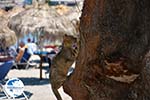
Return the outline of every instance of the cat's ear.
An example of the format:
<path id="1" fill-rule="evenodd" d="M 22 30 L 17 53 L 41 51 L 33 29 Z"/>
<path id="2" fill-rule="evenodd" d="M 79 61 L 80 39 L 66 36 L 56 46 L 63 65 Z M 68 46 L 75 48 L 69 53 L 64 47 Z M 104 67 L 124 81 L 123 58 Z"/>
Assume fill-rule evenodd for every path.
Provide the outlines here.
<path id="1" fill-rule="evenodd" d="M 68 37 L 68 36 L 69 35 L 65 34 L 64 33 L 63 38 Z"/>
<path id="2" fill-rule="evenodd" d="M 68 41 L 67 40 L 68 35 L 66 34 L 64 34 L 63 39 L 64 42 Z"/>

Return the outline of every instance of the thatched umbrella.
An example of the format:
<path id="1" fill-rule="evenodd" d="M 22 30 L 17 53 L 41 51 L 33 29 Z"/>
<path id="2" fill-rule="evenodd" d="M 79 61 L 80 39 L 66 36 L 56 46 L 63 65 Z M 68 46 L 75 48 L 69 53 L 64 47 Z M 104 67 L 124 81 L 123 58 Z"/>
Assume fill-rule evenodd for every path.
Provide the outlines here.
<path id="1" fill-rule="evenodd" d="M 73 6 L 69 7 L 71 6 L 62 5 L 58 5 L 56 6 L 52 6 L 55 10 L 56 8 L 56 11 L 60 14 L 66 16 L 69 20 L 73 21 L 71 20 L 78 20 L 79 22 L 79 17 L 81 16 L 82 10 L 81 12 L 82 6 L 80 5 L 78 10 L 78 6 L 75 6 L 71 7 Z"/>
<path id="2" fill-rule="evenodd" d="M 45 38 L 47 38 L 54 37 L 50 39 L 58 39 L 58 35 L 59 36 L 59 40 L 63 34 L 67 34 L 76 36 L 77 35 L 77 31 L 73 24 L 72 24 L 70 20 L 68 20 L 65 16 L 58 14 L 56 10 L 52 8 L 46 7 L 42 7 L 40 8 L 31 8 L 24 11 L 11 18 L 8 25 L 10 29 L 11 28 L 13 30 L 19 35 L 31 33 L 37 33 L 41 27 L 42 27 Z"/>
<path id="3" fill-rule="evenodd" d="M 0 16 L 3 16 L 7 14 L 7 12 L 5 10 L 1 9 L 0 10 Z"/>
<path id="4" fill-rule="evenodd" d="M 10 18 L 20 12 L 24 10 L 22 7 L 14 7 L 14 8 L 10 10 L 7 12 L 3 9 L 0 9 L 0 20 L 1 24 L 0 31 L 0 47 L 4 48 L 14 44 L 16 43 L 16 33 L 15 35 L 14 31 L 10 30 L 7 25 Z"/>
<path id="5" fill-rule="evenodd" d="M 7 16 L 10 18 L 25 10 L 24 8 L 19 6 L 15 6 L 15 7 L 12 8 L 14 9 L 9 10 Z"/>
<path id="6" fill-rule="evenodd" d="M 0 16 L 1 27 L 0 28 L 0 47 L 5 48 L 10 46 L 11 45 L 15 44 L 16 42 L 16 36 L 14 32 L 7 27 L 7 25 L 8 19 L 6 17 L 2 16 Z"/>

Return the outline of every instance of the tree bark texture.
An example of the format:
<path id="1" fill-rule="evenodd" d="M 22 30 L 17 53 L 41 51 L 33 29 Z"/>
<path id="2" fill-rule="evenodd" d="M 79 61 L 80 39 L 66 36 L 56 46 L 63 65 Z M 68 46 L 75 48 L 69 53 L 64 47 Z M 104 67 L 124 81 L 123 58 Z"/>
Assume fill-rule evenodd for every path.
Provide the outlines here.
<path id="1" fill-rule="evenodd" d="M 80 28 L 80 48 L 75 70 L 74 72 L 64 84 L 64 88 L 65 92 L 69 94 L 74 100 L 150 100 L 150 66 L 149 53 L 148 53 L 150 45 L 150 0 L 85 0 L 84 3 L 83 12 L 81 17 Z"/>

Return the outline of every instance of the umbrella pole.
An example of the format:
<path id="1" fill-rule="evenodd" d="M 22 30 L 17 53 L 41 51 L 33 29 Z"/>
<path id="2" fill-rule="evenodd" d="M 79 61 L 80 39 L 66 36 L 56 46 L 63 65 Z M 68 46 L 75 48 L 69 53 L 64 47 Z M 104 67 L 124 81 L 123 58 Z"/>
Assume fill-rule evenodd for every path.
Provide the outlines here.
<path id="1" fill-rule="evenodd" d="M 19 36 L 17 36 L 17 48 L 19 48 Z"/>

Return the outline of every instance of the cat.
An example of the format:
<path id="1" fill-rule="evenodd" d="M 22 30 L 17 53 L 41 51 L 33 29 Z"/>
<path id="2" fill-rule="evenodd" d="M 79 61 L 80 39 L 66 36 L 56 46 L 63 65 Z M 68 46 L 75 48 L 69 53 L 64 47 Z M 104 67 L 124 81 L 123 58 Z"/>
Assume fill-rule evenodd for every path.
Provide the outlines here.
<path id="1" fill-rule="evenodd" d="M 75 61 L 78 54 L 78 39 L 73 37 L 74 36 L 64 35 L 63 40 L 62 50 L 56 55 L 52 62 L 52 65 L 50 71 L 50 79 L 51 85 L 53 92 L 55 95 L 57 99 L 58 100 L 62 100 L 62 99 L 58 91 L 58 90 L 63 84 L 67 78 L 67 74 L 70 67 Z"/>

